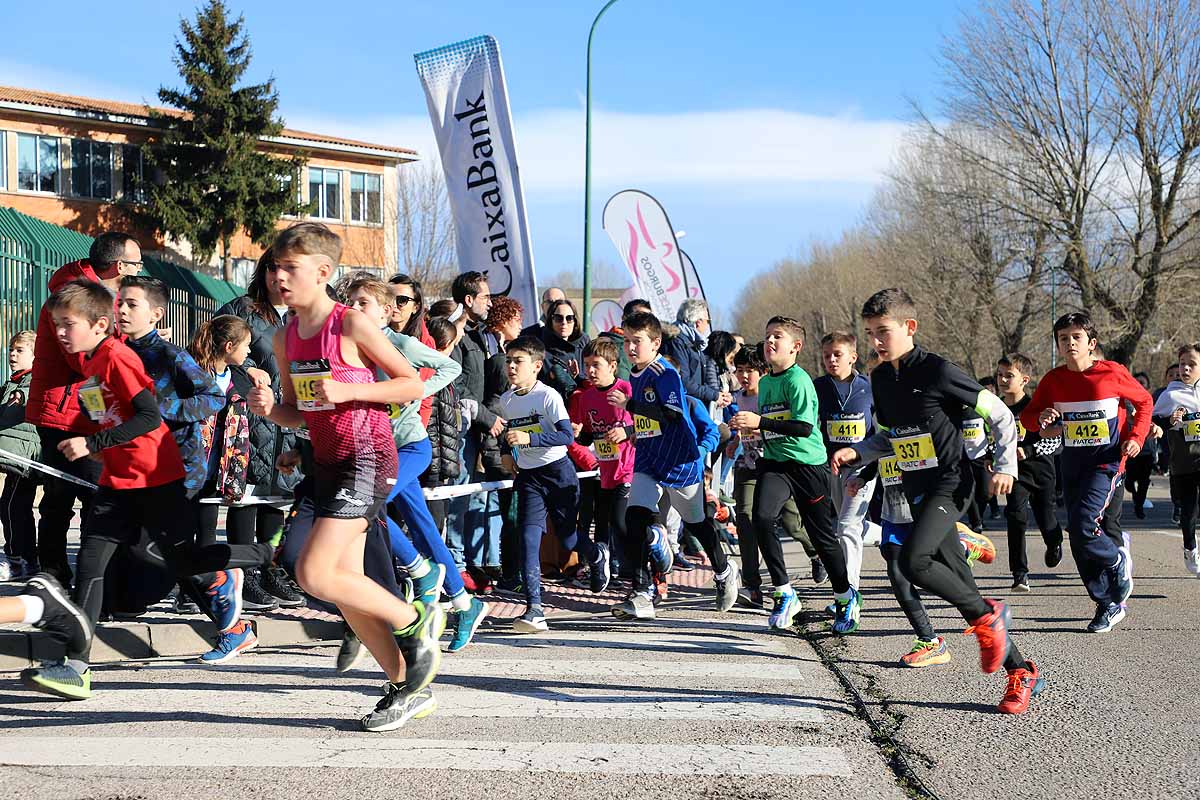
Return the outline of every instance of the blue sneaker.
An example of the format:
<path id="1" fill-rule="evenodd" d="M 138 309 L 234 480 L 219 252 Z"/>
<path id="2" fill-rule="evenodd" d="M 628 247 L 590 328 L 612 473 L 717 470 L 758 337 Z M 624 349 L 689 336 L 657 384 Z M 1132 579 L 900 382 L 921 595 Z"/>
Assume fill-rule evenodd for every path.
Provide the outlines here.
<path id="1" fill-rule="evenodd" d="M 674 562 L 673 554 L 669 542 L 666 530 L 660 525 L 655 524 L 649 527 L 648 534 L 650 538 L 649 548 L 653 570 L 665 576 L 670 573 Z"/>
<path id="2" fill-rule="evenodd" d="M 845 602 L 840 600 L 836 601 L 837 611 L 832 628 L 833 632 L 838 635 L 846 635 L 852 633 L 858 629 L 862 602 L 861 594 L 856 590 L 851 588 L 852 596 Z"/>
<path id="3" fill-rule="evenodd" d="M 1123 605 L 1127 602 L 1133 591 L 1133 579 L 1130 553 L 1121 547 L 1116 564 L 1110 568 L 1110 588 L 1112 602 L 1118 605 Z"/>
<path id="4" fill-rule="evenodd" d="M 237 624 L 242 612 L 242 592 L 244 577 L 242 569 L 233 569 L 216 572 L 216 581 L 205 591 L 210 600 L 210 609 L 219 633 L 230 632 Z"/>
<path id="5" fill-rule="evenodd" d="M 449 652 L 457 652 L 465 648 L 472 640 L 478 628 L 490 612 L 491 605 L 473 597 L 469 608 L 456 613 L 457 618 L 457 627 L 447 650 Z"/>
<path id="6" fill-rule="evenodd" d="M 611 579 L 610 556 L 608 545 L 603 543 L 596 544 L 598 558 L 590 566 L 590 590 L 594 593 L 601 593 L 606 589 Z"/>
<path id="7" fill-rule="evenodd" d="M 445 576 L 445 566 L 439 563 L 427 561 L 430 569 L 427 574 L 419 578 L 412 578 L 413 599 L 419 600 L 427 606 L 437 603 L 440 597 Z"/>
<path id="8" fill-rule="evenodd" d="M 208 652 L 201 655 L 198 659 L 200 663 L 211 665 L 223 664 L 236 658 L 242 653 L 257 648 L 258 641 L 251 625 L 243 621 L 240 625 L 241 631 L 236 629 L 219 634 L 215 647 Z"/>
<path id="9" fill-rule="evenodd" d="M 774 608 L 768 619 L 768 627 L 779 630 L 786 630 L 792 627 L 795 617 L 801 609 L 801 604 L 794 590 L 790 588 L 782 591 L 773 592 Z"/>

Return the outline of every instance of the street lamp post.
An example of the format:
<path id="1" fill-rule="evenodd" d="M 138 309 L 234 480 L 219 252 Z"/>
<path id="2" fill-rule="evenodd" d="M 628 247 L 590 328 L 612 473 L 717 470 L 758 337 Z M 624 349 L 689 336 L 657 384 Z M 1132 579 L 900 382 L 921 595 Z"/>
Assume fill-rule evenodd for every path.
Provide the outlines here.
<path id="1" fill-rule="evenodd" d="M 592 39 L 598 23 L 604 14 L 617 0 L 608 0 L 596 16 L 589 32 L 587 47 L 585 115 L 585 185 L 584 210 L 583 293 L 582 327 L 585 332 L 588 328 L 591 308 L 590 232 L 591 164 L 591 65 Z"/>

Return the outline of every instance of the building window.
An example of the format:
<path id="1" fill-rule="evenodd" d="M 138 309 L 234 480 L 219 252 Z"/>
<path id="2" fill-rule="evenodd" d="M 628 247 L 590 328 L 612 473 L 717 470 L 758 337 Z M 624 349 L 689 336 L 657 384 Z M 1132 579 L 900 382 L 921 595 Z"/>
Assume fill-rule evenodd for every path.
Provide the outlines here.
<path id="1" fill-rule="evenodd" d="M 338 170 L 309 167 L 309 199 L 314 205 L 312 213 L 314 217 L 329 219 L 341 219 L 341 172 Z"/>
<path id="2" fill-rule="evenodd" d="M 18 188 L 27 191 L 55 192 L 59 191 L 59 142 L 57 138 L 27 134 L 18 134 Z"/>
<path id="3" fill-rule="evenodd" d="M 351 172 L 350 177 L 350 220 L 359 222 L 381 223 L 381 176 L 377 174 Z"/>
<path id="4" fill-rule="evenodd" d="M 128 202 L 144 203 L 146 198 L 143 180 L 144 176 L 144 166 L 142 148 L 134 145 L 122 145 L 122 195 L 124 200 Z"/>
<path id="5" fill-rule="evenodd" d="M 111 199 L 113 195 L 112 187 L 113 149 L 110 144 L 76 139 L 71 142 L 71 187 L 73 196 L 103 199 Z"/>

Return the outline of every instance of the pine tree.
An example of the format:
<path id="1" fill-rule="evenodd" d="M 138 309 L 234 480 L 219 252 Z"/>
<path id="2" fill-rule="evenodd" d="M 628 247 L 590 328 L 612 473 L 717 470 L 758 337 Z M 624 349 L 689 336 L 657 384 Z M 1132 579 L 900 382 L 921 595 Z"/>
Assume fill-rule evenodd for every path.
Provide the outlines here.
<path id="1" fill-rule="evenodd" d="M 238 87 L 251 62 L 251 44 L 243 31 L 244 17 L 231 22 L 223 0 L 210 0 L 198 13 L 193 23 L 181 18 L 182 37 L 176 39 L 174 61 L 187 88 L 181 90 L 159 87 L 158 100 L 179 112 L 150 111 L 151 128 L 157 130 L 146 149 L 146 159 L 156 171 L 156 180 L 149 186 L 145 213 L 152 225 L 174 241 L 187 240 L 193 248 L 195 260 L 206 263 L 220 245 L 225 281 L 232 278 L 231 241 L 243 229 L 257 244 L 268 245 L 280 215 L 301 213 L 306 208 L 297 200 L 296 181 L 305 160 L 301 157 L 283 158 L 258 151 L 261 138 L 280 135 L 285 125 L 277 116 L 278 98 L 273 81 Z"/>

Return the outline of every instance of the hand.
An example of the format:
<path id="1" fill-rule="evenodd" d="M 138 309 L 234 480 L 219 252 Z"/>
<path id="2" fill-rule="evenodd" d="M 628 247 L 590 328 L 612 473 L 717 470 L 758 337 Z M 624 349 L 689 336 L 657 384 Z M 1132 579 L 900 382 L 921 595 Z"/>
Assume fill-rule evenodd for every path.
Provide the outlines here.
<path id="1" fill-rule="evenodd" d="M 338 405 L 355 401 L 356 384 L 343 383 L 330 378 L 314 381 L 314 394 L 318 403 Z"/>
<path id="2" fill-rule="evenodd" d="M 169 327 L 161 328 L 156 330 L 160 338 L 168 342 L 172 340 L 173 333 L 173 329 Z"/>
<path id="3" fill-rule="evenodd" d="M 1026 459 L 1026 456 L 1024 451 L 1021 447 L 1017 447 L 1017 460 L 1022 461 Z"/>
<path id="4" fill-rule="evenodd" d="M 290 476 L 301 463 L 301 455 L 299 450 L 289 450 L 280 453 L 276 461 L 276 468 L 282 474 Z"/>
<path id="5" fill-rule="evenodd" d="M 582 432 L 583 428 L 582 424 L 576 423 L 572 423 L 572 427 L 573 435 L 577 440 Z"/>
<path id="6" fill-rule="evenodd" d="M 605 434 L 605 439 L 612 444 L 618 444 L 627 441 L 628 437 L 626 431 L 623 427 L 618 426 L 611 429 Z"/>
<path id="7" fill-rule="evenodd" d="M 1152 423 L 1149 432 L 1149 436 L 1154 439 L 1159 439 L 1163 436 L 1164 432 L 1162 428 L 1156 424 Z"/>
<path id="8" fill-rule="evenodd" d="M 732 394 L 726 391 L 722 391 L 717 400 L 717 408 L 725 408 L 732 404 L 733 400 Z"/>
<path id="9" fill-rule="evenodd" d="M 761 422 L 761 416 L 757 413 L 746 411 L 736 413 L 731 419 L 729 423 L 731 427 L 741 430 L 755 430 L 759 429 Z"/>
<path id="10" fill-rule="evenodd" d="M 623 409 L 627 407 L 630 398 L 628 396 L 618 389 L 612 389 L 607 395 L 607 400 L 610 405 Z"/>
<path id="11" fill-rule="evenodd" d="M 489 435 L 493 437 L 498 437 L 503 431 L 507 424 L 506 420 L 498 416 L 489 430 Z"/>
<path id="12" fill-rule="evenodd" d="M 1039 427 L 1044 429 L 1051 426 L 1062 417 L 1057 409 L 1051 408 L 1047 408 L 1040 413 L 1038 418 L 1039 422 Z"/>
<path id="13" fill-rule="evenodd" d="M 568 373 L 574 378 L 578 378 L 580 371 L 578 360 L 572 358 L 568 360 L 567 365 Z"/>
<path id="14" fill-rule="evenodd" d="M 1121 450 L 1124 457 L 1132 459 L 1136 457 L 1141 451 L 1141 447 L 1135 440 L 1127 440 L 1122 443 Z"/>
<path id="15" fill-rule="evenodd" d="M 861 491 L 865 483 L 860 477 L 854 476 L 846 479 L 845 484 L 846 497 L 853 497 Z"/>
<path id="16" fill-rule="evenodd" d="M 75 461 L 90 454 L 85 437 L 74 437 L 69 439 L 64 440 L 58 444 L 57 448 L 68 461 Z"/>
<path id="17" fill-rule="evenodd" d="M 248 399 L 248 406 L 250 411 L 257 416 L 264 417 L 269 416 L 275 405 L 275 395 L 269 387 L 258 387 L 251 390 Z"/>
<path id="18" fill-rule="evenodd" d="M 840 473 L 841 467 L 855 463 L 859 460 L 859 454 L 852 448 L 847 447 L 837 450 L 831 458 L 830 465 L 835 475 Z"/>
<path id="19" fill-rule="evenodd" d="M 531 444 L 531 438 L 529 433 L 521 430 L 509 430 L 504 436 L 504 442 L 510 446 L 525 446 Z"/>
<path id="20" fill-rule="evenodd" d="M 271 379 L 268 373 L 261 369 L 256 367 L 251 367 L 247 369 L 247 373 L 256 387 L 264 387 L 269 388 L 271 385 Z"/>
<path id="21" fill-rule="evenodd" d="M 1170 415 L 1170 424 L 1175 427 L 1181 423 L 1186 412 L 1185 408 L 1179 407 Z"/>
<path id="22" fill-rule="evenodd" d="M 1002 473 L 992 473 L 990 480 L 990 485 L 989 489 L 990 495 L 994 496 L 1009 495 L 1013 486 L 1014 480 L 1013 476 Z"/>

